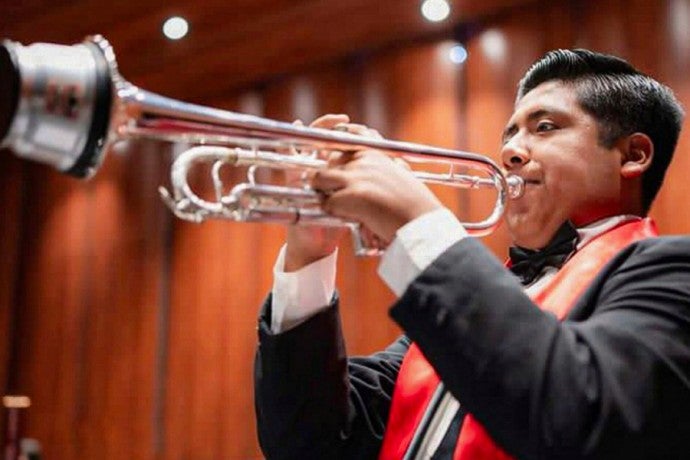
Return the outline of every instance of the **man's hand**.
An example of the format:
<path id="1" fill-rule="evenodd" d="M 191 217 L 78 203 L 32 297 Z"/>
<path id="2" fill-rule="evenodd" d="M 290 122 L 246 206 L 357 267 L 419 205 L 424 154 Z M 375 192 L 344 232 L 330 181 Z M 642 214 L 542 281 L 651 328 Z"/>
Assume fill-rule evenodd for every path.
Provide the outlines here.
<path id="1" fill-rule="evenodd" d="M 292 225 L 287 228 L 287 244 L 284 270 L 288 272 L 295 271 L 332 253 L 336 248 L 343 235 L 349 231 L 344 227 L 328 227 Z M 339 127 L 347 127 L 350 120 L 347 115 L 324 115 L 311 123 L 310 127 L 329 129 L 335 129 Z M 302 124 L 298 120 L 297 124 Z"/>
<path id="2" fill-rule="evenodd" d="M 331 161 L 333 167 L 316 173 L 312 182 L 313 188 L 327 192 L 323 207 L 328 213 L 350 220 L 358 221 L 384 241 L 390 243 L 399 228 L 412 220 L 426 213 L 442 207 L 441 202 L 406 166 L 377 150 L 367 150 L 345 155 Z"/>

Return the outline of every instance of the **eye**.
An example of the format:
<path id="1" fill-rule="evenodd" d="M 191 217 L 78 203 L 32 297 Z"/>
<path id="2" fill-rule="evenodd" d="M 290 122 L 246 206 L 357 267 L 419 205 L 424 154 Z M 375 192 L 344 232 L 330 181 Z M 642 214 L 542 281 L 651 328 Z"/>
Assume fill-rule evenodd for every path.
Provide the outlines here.
<path id="1" fill-rule="evenodd" d="M 552 131 L 558 129 L 557 125 L 550 121 L 543 120 L 538 123 L 536 129 L 537 132 L 545 132 Z"/>

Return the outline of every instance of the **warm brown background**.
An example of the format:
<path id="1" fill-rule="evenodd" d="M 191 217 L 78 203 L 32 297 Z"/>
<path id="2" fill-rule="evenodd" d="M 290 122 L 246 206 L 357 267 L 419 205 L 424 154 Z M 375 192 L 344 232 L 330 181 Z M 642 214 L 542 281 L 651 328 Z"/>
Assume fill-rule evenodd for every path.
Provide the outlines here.
<path id="1" fill-rule="evenodd" d="M 271 283 L 271 268 L 284 231 L 277 226 L 215 222 L 198 226 L 173 219 L 157 198 L 156 186 L 165 184 L 171 149 L 148 142 L 123 155 L 111 155 L 95 179 L 82 183 L 40 166 L 20 162 L 5 151 L 0 159 L 0 255 L 0 389 L 31 396 L 34 406 L 27 412 L 25 433 L 42 441 L 45 459 L 245 459 L 261 457 L 255 434 L 251 384 L 256 312 Z M 690 107 L 690 0 L 456 1 L 453 20 L 441 25 L 429 25 L 419 18 L 417 0 L 240 0 L 217 2 L 139 0 L 135 2 L 1 0 L 0 35 L 24 42 L 47 41 L 70 44 L 95 31 L 106 35 L 115 47 L 123 74 L 142 87 L 180 99 L 284 120 L 311 119 L 322 112 L 347 112 L 390 137 L 496 155 L 499 134 L 511 110 L 515 83 L 529 63 L 551 48 L 581 46 L 619 54 L 674 88 L 681 100 Z M 376 276 L 376 260 L 355 259 L 347 242 L 338 263 L 347 338 L 351 353 L 368 353 L 389 343 L 399 332 L 385 314 L 392 297 Z M 685 131 L 664 190 L 652 210 L 664 233 L 690 232 L 689 142 L 690 131 Z M 169 14 L 183 14 L 191 20 L 192 31 L 185 41 L 171 43 L 160 37 L 159 26 Z M 482 200 L 443 196 L 448 205 L 475 216 L 488 206 Z M 470 57 L 462 66 L 450 63 L 446 53 L 456 40 L 464 41 Z M 501 257 L 509 239 L 501 229 L 485 241 Z"/>

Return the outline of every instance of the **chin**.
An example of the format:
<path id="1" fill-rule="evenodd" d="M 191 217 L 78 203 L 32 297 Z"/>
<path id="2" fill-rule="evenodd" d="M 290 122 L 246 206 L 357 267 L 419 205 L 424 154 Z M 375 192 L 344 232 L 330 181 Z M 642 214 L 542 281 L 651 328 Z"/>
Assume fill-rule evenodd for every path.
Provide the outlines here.
<path id="1" fill-rule="evenodd" d="M 513 243 L 521 246 L 525 246 L 525 243 L 530 239 L 529 237 L 534 235 L 533 223 L 524 216 L 517 215 L 519 216 L 506 216 L 506 224 Z"/>
<path id="2" fill-rule="evenodd" d="M 555 232 L 555 230 L 550 229 L 548 224 L 542 219 L 536 218 L 527 214 L 520 214 L 506 216 L 506 223 L 513 242 L 515 244 L 522 247 L 530 249 L 539 249 L 547 245 L 549 241 Z"/>

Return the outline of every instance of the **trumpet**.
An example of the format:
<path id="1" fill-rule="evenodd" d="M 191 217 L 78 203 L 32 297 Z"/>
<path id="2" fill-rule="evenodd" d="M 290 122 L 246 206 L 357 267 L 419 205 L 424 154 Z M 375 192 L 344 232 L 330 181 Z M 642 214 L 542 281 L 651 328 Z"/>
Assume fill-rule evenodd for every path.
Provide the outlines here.
<path id="1" fill-rule="evenodd" d="M 524 184 L 520 176 L 506 176 L 490 158 L 478 154 L 405 142 L 363 137 L 347 132 L 307 127 L 183 102 L 140 89 L 123 78 L 119 72 L 113 48 L 103 36 L 95 35 L 76 45 L 37 43 L 26 46 L 6 40 L 0 45 L 0 147 L 8 148 L 22 158 L 47 164 L 66 174 L 86 179 L 96 173 L 108 151 L 121 141 L 145 139 L 193 145 L 174 160 L 171 169 L 171 191 L 160 187 L 161 198 L 177 217 L 194 222 L 210 219 L 226 219 L 245 222 L 271 222 L 306 225 L 345 226 L 351 228 L 355 237 L 355 252 L 359 255 L 380 253 L 381 248 L 373 247 L 361 237 L 359 223 L 341 219 L 326 213 L 319 207 L 323 195 L 309 187 L 306 179 L 296 185 L 263 182 L 259 170 L 294 171 L 304 178 L 311 172 L 326 167 L 329 152 L 376 149 L 407 162 L 417 177 L 424 182 L 464 189 L 495 189 L 497 198 L 490 214 L 479 222 L 462 222 L 469 233 L 480 236 L 492 232 L 499 223 L 508 199 L 521 196 Z M 201 197 L 189 183 L 190 170 L 202 163 L 209 163 L 214 197 Z M 247 168 L 246 181 L 230 185 L 225 184 L 220 171 L 225 166 Z"/>

